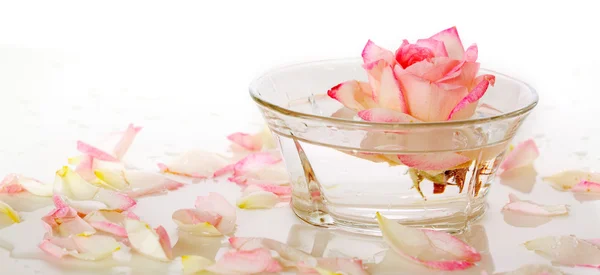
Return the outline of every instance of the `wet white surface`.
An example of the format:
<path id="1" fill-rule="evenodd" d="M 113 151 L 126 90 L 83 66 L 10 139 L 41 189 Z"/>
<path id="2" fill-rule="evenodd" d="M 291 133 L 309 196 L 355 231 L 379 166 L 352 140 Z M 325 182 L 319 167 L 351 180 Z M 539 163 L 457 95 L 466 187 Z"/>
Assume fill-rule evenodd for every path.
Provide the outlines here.
<path id="1" fill-rule="evenodd" d="M 273 2 L 262 7 L 243 2 L 225 1 L 219 4 L 174 4 L 166 6 L 124 4 L 116 6 L 91 7 L 73 3 L 63 3 L 33 8 L 24 5 L 0 7 L 0 124 L 4 128 L 0 137 L 0 175 L 16 172 L 51 182 L 55 170 L 66 164 L 66 158 L 75 154 L 75 140 L 95 141 L 102 134 L 123 129 L 130 122 L 145 126 L 126 158 L 135 165 L 154 169 L 155 162 L 194 147 L 224 152 L 228 143 L 224 135 L 234 131 L 259 130 L 261 119 L 247 92 L 247 83 L 261 70 L 276 64 L 295 60 L 354 56 L 359 54 L 366 39 L 373 38 L 385 45 L 396 45 L 404 36 L 414 39 L 453 24 L 457 25 L 465 41 L 479 43 L 482 66 L 513 75 L 532 84 L 540 93 L 540 103 L 517 134 L 516 142 L 533 137 L 542 151 L 534 171 L 525 171 L 516 178 L 497 179 L 489 197 L 489 210 L 480 223 L 487 238 L 479 238 L 478 246 L 490 248 L 483 262 L 487 270 L 498 272 L 515 269 L 524 264 L 550 262 L 521 246 L 523 242 L 540 236 L 572 234 L 582 238 L 600 238 L 600 200 L 578 200 L 570 193 L 553 189 L 540 178 L 567 168 L 600 170 L 600 143 L 596 119 L 600 115 L 597 79 L 600 57 L 594 54 L 594 38 L 587 33 L 597 22 L 590 10 L 575 1 L 567 6 L 545 6 L 546 12 L 533 19 L 534 6 L 504 4 L 500 7 L 472 12 L 468 19 L 441 11 L 465 12 L 464 7 L 474 3 L 444 7 L 429 15 L 439 16 L 440 22 L 391 28 L 380 27 L 400 25 L 392 17 L 392 10 L 411 10 L 408 6 L 378 10 L 378 25 L 365 24 L 363 6 L 350 6 L 339 16 L 336 9 L 340 3 L 320 4 L 318 12 L 308 4 L 294 7 Z M 264 211 L 239 211 L 237 235 L 269 237 L 296 245 L 316 254 L 373 257 L 382 246 L 344 235 L 312 234 L 315 229 L 303 227 L 288 207 Z M 216 189 L 234 203 L 239 189 L 231 183 L 210 181 L 189 186 L 165 196 L 142 199 L 137 212 L 153 226 L 161 224 L 171 233 L 176 227 L 169 217 L 175 209 L 192 206 L 195 197 Z M 499 209 L 508 201 L 508 192 L 541 203 L 570 204 L 571 214 L 530 228 L 505 218 Z M 42 261 L 10 258 L 7 251 L 0 249 L 0 274 L 62 274 L 63 269 Z M 24 213 L 24 223 L 0 230 L 0 238 L 10 237 L 19 250 L 36 243 L 26 228 L 47 211 Z M 597 270 L 562 268 L 572 274 L 595 274 Z M 570 20 L 555 20 L 556 14 L 579 14 Z M 136 274 L 126 271 L 108 270 L 103 274 Z M 419 15 L 402 15 L 405 21 L 417 20 Z M 278 8 L 280 12 L 270 12 L 265 7 Z M 304 20 L 313 11 L 310 22 Z M 239 24 L 227 25 L 233 19 Z M 406 274 L 415 274 L 407 267 Z"/>

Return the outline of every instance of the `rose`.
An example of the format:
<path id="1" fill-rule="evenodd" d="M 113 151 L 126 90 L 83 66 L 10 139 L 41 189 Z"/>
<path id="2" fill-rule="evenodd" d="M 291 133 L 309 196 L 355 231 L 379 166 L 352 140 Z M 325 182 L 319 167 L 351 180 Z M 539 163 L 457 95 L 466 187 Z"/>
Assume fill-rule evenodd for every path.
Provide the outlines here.
<path id="1" fill-rule="evenodd" d="M 480 68 L 477 62 L 478 49 L 475 43 L 465 51 L 456 28 L 452 27 L 438 33 L 427 39 L 420 39 L 412 45 L 405 39 L 395 53 L 378 46 L 369 39 L 362 53 L 363 67 L 368 73 L 369 82 L 349 81 L 336 85 L 327 92 L 330 97 L 337 100 L 345 106 L 359 112 L 359 117 L 369 121 L 386 121 L 407 122 L 422 121 L 427 122 L 466 119 L 473 116 L 478 101 L 485 93 L 490 84 L 494 85 L 495 77 L 491 75 L 476 76 Z M 410 115 L 403 116 L 406 120 L 398 120 L 397 115 L 393 118 L 369 115 L 372 108 L 381 108 Z"/>

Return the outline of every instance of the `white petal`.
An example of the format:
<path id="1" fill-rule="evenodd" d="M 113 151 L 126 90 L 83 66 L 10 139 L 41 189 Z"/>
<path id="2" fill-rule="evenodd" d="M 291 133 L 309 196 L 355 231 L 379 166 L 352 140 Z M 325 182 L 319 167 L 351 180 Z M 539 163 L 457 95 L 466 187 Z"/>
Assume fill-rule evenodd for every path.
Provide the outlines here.
<path id="1" fill-rule="evenodd" d="M 18 223 L 20 222 L 20 218 L 18 214 L 15 210 L 12 209 L 12 207 L 2 201 L 0 201 L 0 215 L 2 215 L 6 217 L 8 221 L 12 222 L 13 223 Z"/>
<path id="2" fill-rule="evenodd" d="M 569 190 L 584 180 L 589 181 L 596 182 L 600 182 L 600 173 L 596 173 L 583 171 L 579 170 L 567 170 L 550 176 L 544 177 L 542 179 L 551 183 L 554 188 L 561 191 L 565 191 Z"/>
<path id="3" fill-rule="evenodd" d="M 212 177 L 215 172 L 229 163 L 226 158 L 220 155 L 214 153 L 198 150 L 193 150 L 184 153 L 174 160 L 170 162 L 163 167 L 164 172 L 197 178 L 205 178 Z"/>
<path id="4" fill-rule="evenodd" d="M 243 196 L 243 197 L 239 198 L 237 202 L 237 206 L 242 209 L 266 209 L 274 207 L 279 201 L 279 198 L 274 193 L 264 191 L 260 190 L 262 191 L 257 191 Z"/>
<path id="5" fill-rule="evenodd" d="M 572 266 L 573 265 L 582 265 L 600 267 L 600 248 L 590 242 L 576 238 L 575 236 L 548 236 L 529 241 L 524 244 L 527 249 L 532 250 L 543 257 L 555 263 Z"/>
<path id="6" fill-rule="evenodd" d="M 56 176 L 54 186 L 54 192 L 57 193 L 62 194 L 72 199 L 81 200 L 91 200 L 96 194 L 100 188 L 91 184 L 83 179 L 81 176 L 72 170 L 68 166 L 64 166 L 64 167 L 56 172 Z"/>
<path id="7" fill-rule="evenodd" d="M 173 221 L 178 225 L 178 229 L 182 231 L 194 234 L 213 236 L 219 236 L 224 235 L 213 225 L 221 223 L 222 217 L 219 215 L 210 213 L 210 212 L 199 211 L 195 209 L 181 209 L 174 212 L 172 216 Z"/>
<path id="8" fill-rule="evenodd" d="M 534 264 L 530 264 L 520 267 L 519 269 L 507 272 L 499 273 L 494 275 L 566 275 L 562 271 L 554 267 L 547 265 Z"/>
<path id="9" fill-rule="evenodd" d="M 169 252 L 165 251 L 161 243 L 159 234 L 147 224 L 139 220 L 125 219 L 125 226 L 131 246 L 137 251 L 142 254 L 161 261 L 170 261 Z"/>
<path id="10" fill-rule="evenodd" d="M 200 256 L 192 255 L 185 255 L 181 257 L 183 267 L 183 271 L 185 275 L 192 274 L 197 275 L 202 274 L 203 270 L 204 272 L 205 270 L 207 274 L 206 268 L 214 264 L 214 262 L 210 260 Z"/>

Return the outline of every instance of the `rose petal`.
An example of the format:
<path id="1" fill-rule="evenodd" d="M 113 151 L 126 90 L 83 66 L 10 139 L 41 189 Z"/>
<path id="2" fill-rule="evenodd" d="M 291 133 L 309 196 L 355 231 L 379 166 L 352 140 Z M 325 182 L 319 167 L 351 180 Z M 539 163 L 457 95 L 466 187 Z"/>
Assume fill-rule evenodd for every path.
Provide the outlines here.
<path id="1" fill-rule="evenodd" d="M 370 40 L 368 40 L 363 50 L 361 55 L 363 59 L 364 63 L 372 63 L 382 59 L 386 61 L 389 64 L 395 64 L 395 57 L 394 53 L 388 50 L 377 45 Z"/>
<path id="2" fill-rule="evenodd" d="M 284 196 L 291 196 L 292 190 L 291 186 L 284 186 L 268 184 L 257 184 L 253 186 L 256 186 L 260 188 L 265 191 L 270 192 L 276 195 L 281 197 Z"/>
<path id="3" fill-rule="evenodd" d="M 476 102 L 484 95 L 488 88 L 491 83 L 495 82 L 495 78 L 493 75 L 489 75 L 489 77 L 483 80 L 472 89 L 467 96 L 464 97 L 452 110 L 448 116 L 447 120 L 452 120 L 454 115 L 456 119 L 463 119 L 471 117 L 475 110 Z M 459 116 L 458 114 L 461 110 L 469 108 L 467 106 L 471 106 L 469 112 L 463 113 Z"/>
<path id="4" fill-rule="evenodd" d="M 377 220 L 385 241 L 397 253 L 415 262 L 428 267 L 441 270 L 462 270 L 474 266 L 473 262 L 479 261 L 482 258 L 476 250 L 460 240 L 446 233 L 442 232 L 426 230 L 421 230 L 407 227 L 386 218 L 377 213 Z"/>
<path id="5" fill-rule="evenodd" d="M 445 48 L 450 58 L 458 60 L 462 60 L 465 52 L 457 30 L 455 26 L 453 26 L 434 35 L 430 38 L 440 41 L 444 42 Z"/>
<path id="6" fill-rule="evenodd" d="M 158 226 L 155 230 L 159 237 L 159 242 L 163 250 L 167 256 L 167 258 L 171 259 L 172 257 L 172 248 L 169 236 L 163 226 Z"/>
<path id="7" fill-rule="evenodd" d="M 139 188 L 131 191 L 127 191 L 126 194 L 132 198 L 137 198 L 146 196 L 166 193 L 168 191 L 173 191 L 179 189 L 185 185 L 182 183 L 167 179 L 160 184 L 153 185 L 145 188 Z"/>
<path id="8" fill-rule="evenodd" d="M 495 273 L 495 275 L 566 275 L 562 271 L 554 267 L 548 265 L 534 264 L 530 264 L 520 267 L 519 269 L 515 270 L 509 272 Z"/>
<path id="9" fill-rule="evenodd" d="M 373 92 L 371 86 L 367 83 L 353 80 L 341 83 L 331 88 L 327 93 L 329 97 L 338 101 L 346 107 L 356 111 L 365 109 L 375 105 L 372 96 Z"/>
<path id="10" fill-rule="evenodd" d="M 476 61 L 478 57 L 478 48 L 476 44 L 474 44 L 467 48 L 467 49 L 464 54 L 464 57 L 465 61 L 470 62 L 476 62 Z"/>
<path id="11" fill-rule="evenodd" d="M 266 209 L 274 207 L 279 201 L 278 196 L 270 192 L 264 191 L 257 191 L 243 196 L 237 200 L 237 206 L 242 209 Z"/>
<path id="12" fill-rule="evenodd" d="M 446 170 L 448 169 L 470 161 L 468 157 L 455 153 L 449 152 L 443 152 L 439 153 L 424 154 L 406 155 L 397 155 L 397 156 L 401 163 L 405 165 L 416 169 L 429 171 L 432 170 Z"/>
<path id="13" fill-rule="evenodd" d="M 234 166 L 234 172 L 233 176 L 237 176 L 242 175 L 256 171 L 270 165 L 276 164 L 281 162 L 281 158 L 273 155 L 273 154 L 266 152 L 260 152 L 258 153 L 254 153 L 249 155 L 238 162 Z"/>
<path id="14" fill-rule="evenodd" d="M 129 124 L 128 128 L 125 131 L 123 135 L 113 150 L 114 155 L 117 159 L 121 160 L 126 153 L 133 142 L 137 134 L 141 131 L 142 127 L 136 127 L 132 124 Z"/>
<path id="15" fill-rule="evenodd" d="M 78 235 L 82 235 L 86 236 L 94 234 L 96 230 L 79 216 L 76 210 L 68 206 L 61 200 L 60 196 L 56 195 L 53 197 L 55 204 L 55 209 L 43 217 L 42 216 L 42 221 L 49 226 L 48 227 L 51 231 L 51 235 L 54 235 L 66 237 Z"/>
<path id="16" fill-rule="evenodd" d="M 236 163 L 232 163 L 227 165 L 222 168 L 218 169 L 213 175 L 213 177 L 218 177 L 226 174 L 233 173 L 234 169 Z"/>
<path id="17" fill-rule="evenodd" d="M 81 260 L 87 260 L 91 261 L 100 260 L 109 257 L 114 252 L 120 249 L 121 245 L 112 237 L 100 235 L 93 235 L 91 236 L 74 236 L 69 238 L 71 242 L 68 247 L 62 247 L 54 242 L 52 238 L 44 240 L 40 243 L 39 248 L 45 252 L 55 257 L 61 258 L 68 255 Z"/>
<path id="18" fill-rule="evenodd" d="M 229 242 L 234 249 L 247 251 L 262 248 L 277 252 L 281 258 L 281 263 L 287 267 L 295 266 L 299 262 L 316 262 L 315 258 L 308 254 L 278 241 L 266 238 L 254 238 L 234 237 L 229 238 Z"/>
<path id="19" fill-rule="evenodd" d="M 557 264 L 571 266 L 575 265 L 577 266 L 600 267 L 600 248 L 591 243 L 571 235 L 572 236 L 550 236 L 538 238 L 527 242 L 524 244 L 527 249 L 534 251 L 539 255 Z"/>
<path id="20" fill-rule="evenodd" d="M 38 180 L 20 175 L 14 174 L 8 174 L 0 183 L 0 193 L 18 193 L 23 191 L 27 191 L 32 194 L 38 196 L 50 197 L 53 193 L 53 185 L 44 183 Z"/>
<path id="21" fill-rule="evenodd" d="M 358 111 L 358 116 L 365 121 L 378 122 L 392 123 L 396 122 L 403 123 L 416 123 L 421 121 L 405 113 L 398 112 L 393 110 L 382 108 L 374 108 L 366 110 Z"/>
<path id="22" fill-rule="evenodd" d="M 9 205 L 2 201 L 0 201 L 0 214 L 4 215 L 13 223 L 18 223 L 20 222 L 20 218 L 17 212 Z"/>
<path id="23" fill-rule="evenodd" d="M 521 200 L 513 194 L 509 194 L 509 198 L 510 202 L 503 207 L 502 211 L 512 211 L 518 213 L 529 215 L 540 216 L 551 216 L 564 215 L 568 214 L 569 210 L 568 205 L 543 205 L 539 204 L 529 201 Z"/>
<path id="24" fill-rule="evenodd" d="M 132 247 L 141 254 L 161 261 L 170 261 L 171 249 L 166 233 L 162 227 L 159 227 L 155 230 L 151 229 L 147 223 L 137 220 L 127 218 L 124 222 L 129 241 Z"/>
<path id="25" fill-rule="evenodd" d="M 181 209 L 174 212 L 172 216 L 173 221 L 178 225 L 178 229 L 182 231 L 195 234 L 199 234 L 213 236 L 219 236 L 224 235 L 214 226 L 220 223 L 222 218 L 220 215 L 213 213 L 205 211 L 200 211 L 196 209 Z"/>
<path id="26" fill-rule="evenodd" d="M 215 172 L 228 164 L 227 160 L 223 157 L 217 154 L 199 150 L 193 150 L 184 153 L 168 164 L 158 164 L 162 172 L 174 174 L 188 177 L 204 179 L 205 178 L 212 177 Z"/>
<path id="27" fill-rule="evenodd" d="M 114 156 L 113 155 L 93 146 L 82 141 L 77 141 L 77 150 L 82 153 L 94 158 L 106 161 L 118 161 L 118 159 Z"/>
<path id="28" fill-rule="evenodd" d="M 206 270 L 206 268 L 214 264 L 214 262 L 201 256 L 193 255 L 184 255 L 181 257 L 183 268 L 183 270 L 184 274 L 188 275 L 195 274 L 202 274 L 201 272 Z"/>
<path id="29" fill-rule="evenodd" d="M 453 109 L 468 93 L 466 88 L 462 87 L 452 90 L 446 90 L 442 88 L 437 84 L 425 80 L 406 72 L 399 72 L 397 75 L 401 89 L 404 93 L 410 114 L 416 118 L 425 121 L 445 121 Z"/>
<path id="30" fill-rule="evenodd" d="M 273 259 L 268 249 L 254 249 L 256 250 L 244 251 L 228 251 L 213 265 L 205 269 L 218 274 L 253 274 L 265 272 L 278 272 L 282 271 L 282 267 L 277 260 Z"/>
<path id="31" fill-rule="evenodd" d="M 417 40 L 415 44 L 421 47 L 424 47 L 429 49 L 433 51 L 435 57 L 448 57 L 448 54 L 445 46 L 443 42 L 435 39 L 430 38 L 428 39 L 421 39 Z"/>
<path id="32" fill-rule="evenodd" d="M 549 176 L 541 178 L 546 181 L 549 181 L 554 188 L 561 191 L 565 191 L 569 190 L 583 181 L 600 182 L 600 173 L 596 173 L 577 170 L 568 170 Z"/>
<path id="33" fill-rule="evenodd" d="M 5 177 L 0 183 L 0 193 L 6 193 L 10 194 L 19 193 L 25 190 L 19 183 L 18 175 L 14 174 L 9 174 L 5 176 Z"/>
<path id="34" fill-rule="evenodd" d="M 262 149 L 262 141 L 256 139 L 251 135 L 246 133 L 242 133 L 238 132 L 239 133 L 234 133 L 226 137 L 230 140 L 230 141 L 250 151 L 258 151 Z"/>
<path id="35" fill-rule="evenodd" d="M 580 182 L 572 188 L 571 189 L 572 192 L 579 193 L 596 193 L 600 194 L 600 183 L 589 181 L 585 181 L 585 180 Z"/>
<path id="36" fill-rule="evenodd" d="M 505 171 L 513 169 L 530 165 L 539 157 L 539 151 L 533 139 L 529 139 L 521 143 L 517 146 L 509 153 L 504 161 L 499 167 Z"/>
<path id="37" fill-rule="evenodd" d="M 401 90 L 397 79 L 391 66 L 387 66 L 382 69 L 379 89 L 380 90 L 376 91 L 377 95 L 376 100 L 380 107 L 389 109 L 404 113 L 408 112 L 407 105 L 403 94 Z"/>
<path id="38" fill-rule="evenodd" d="M 148 195 L 158 194 L 177 189 L 183 186 L 183 184 L 167 178 L 163 175 L 155 173 L 135 170 L 123 170 L 101 169 L 96 169 L 94 172 L 97 178 L 111 187 L 126 193 L 131 197 L 136 198 Z"/>
<path id="39" fill-rule="evenodd" d="M 358 259 L 340 258 L 321 258 L 317 260 L 318 264 L 317 263 L 318 267 L 325 270 L 331 274 L 340 274 L 365 275 L 369 274 L 364 268 L 362 260 Z"/>
<path id="40" fill-rule="evenodd" d="M 95 211 L 88 214 L 84 217 L 84 220 L 97 230 L 111 234 L 112 234 L 118 237 L 127 237 L 127 233 L 124 227 L 123 223 L 126 216 L 122 213 L 111 211 Z"/>
<path id="41" fill-rule="evenodd" d="M 461 86 L 467 87 L 470 91 L 478 84 L 484 80 L 488 80 L 492 86 L 495 82 L 495 76 L 492 80 L 491 75 L 486 75 L 476 78 L 478 72 L 480 67 L 480 64 L 476 62 L 464 62 L 458 64 L 461 65 L 454 68 L 458 70 L 456 72 L 448 73 L 442 78 L 437 80 L 436 82 L 442 84 Z"/>
<path id="42" fill-rule="evenodd" d="M 195 206 L 197 210 L 217 214 L 222 217 L 221 221 L 217 223 L 211 223 L 223 234 L 227 234 L 232 233 L 234 229 L 236 224 L 236 210 L 224 197 L 217 193 L 212 192 L 205 196 L 199 196 L 195 202 Z"/>

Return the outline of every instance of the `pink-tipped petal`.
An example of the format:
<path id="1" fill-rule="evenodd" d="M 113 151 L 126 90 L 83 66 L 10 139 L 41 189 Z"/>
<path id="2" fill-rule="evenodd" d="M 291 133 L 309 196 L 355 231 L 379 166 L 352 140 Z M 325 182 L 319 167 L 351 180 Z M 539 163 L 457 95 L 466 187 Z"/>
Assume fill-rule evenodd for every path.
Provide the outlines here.
<path id="1" fill-rule="evenodd" d="M 368 40 L 363 50 L 361 55 L 364 63 L 372 63 L 383 59 L 389 64 L 395 64 L 395 58 L 394 53 L 388 50 L 377 45 L 370 40 Z"/>
<path id="2" fill-rule="evenodd" d="M 428 39 L 420 39 L 415 43 L 417 46 L 424 47 L 429 49 L 433 52 L 435 57 L 448 57 L 448 55 L 444 42 L 430 38 Z"/>
<path id="3" fill-rule="evenodd" d="M 111 154 L 104 151 L 82 141 L 77 141 L 77 150 L 82 153 L 92 157 L 96 159 L 107 161 L 115 161 L 113 162 L 119 161 L 116 157 Z"/>
<path id="4" fill-rule="evenodd" d="M 235 163 L 231 164 L 229 164 L 220 169 L 217 170 L 213 175 L 213 177 L 218 177 L 226 174 L 233 173 L 235 165 Z"/>
<path id="5" fill-rule="evenodd" d="M 499 167 L 505 171 L 530 165 L 539 157 L 539 151 L 533 139 L 530 139 L 523 142 L 518 145 L 511 151 L 503 162 Z"/>
<path id="6" fill-rule="evenodd" d="M 282 267 L 277 260 L 273 259 L 269 250 L 260 248 L 255 250 L 245 251 L 228 251 L 213 265 L 205 269 L 218 274 L 256 274 L 272 272 L 278 272 L 282 271 Z"/>
<path id="7" fill-rule="evenodd" d="M 600 266 L 600 247 L 581 239 L 579 239 L 571 235 L 569 236 L 551 236 L 538 238 L 527 242 L 523 245 L 529 250 L 534 251 L 539 255 L 557 264 L 571 266 L 579 266 L 599 268 Z"/>
<path id="8" fill-rule="evenodd" d="M 11 194 L 18 193 L 25 191 L 37 196 L 51 197 L 53 193 L 53 185 L 44 183 L 36 179 L 16 174 L 8 174 L 0 183 L 0 193 L 7 193 Z"/>
<path id="9" fill-rule="evenodd" d="M 122 238 L 128 237 L 123 224 L 124 220 L 127 216 L 126 214 L 114 211 L 95 211 L 88 214 L 83 219 L 90 224 L 94 228 L 99 231 L 105 232 Z"/>
<path id="10" fill-rule="evenodd" d="M 173 191 L 179 189 L 185 185 L 182 183 L 167 179 L 165 179 L 162 183 L 140 188 L 127 192 L 127 195 L 132 198 L 138 198 L 146 196 L 166 193 L 168 191 Z"/>
<path id="11" fill-rule="evenodd" d="M 75 170 L 80 176 L 86 180 L 92 180 L 96 177 L 95 176 L 93 172 L 94 159 L 92 156 L 88 155 L 81 155 L 81 160 L 77 165 L 75 169 Z"/>
<path id="12" fill-rule="evenodd" d="M 376 122 L 395 123 L 395 122 L 402 123 L 417 123 L 421 121 L 405 113 L 398 112 L 393 110 L 382 108 L 374 108 L 365 110 L 358 112 L 358 116 L 362 119 L 366 121 Z"/>
<path id="13" fill-rule="evenodd" d="M 458 60 L 462 60 L 465 52 L 456 27 L 453 26 L 434 35 L 430 38 L 443 42 L 447 51 L 449 57 Z"/>
<path id="14" fill-rule="evenodd" d="M 158 226 L 155 230 L 158 235 L 159 239 L 159 242 L 163 250 L 167 256 L 167 258 L 172 259 L 172 248 L 169 236 L 163 226 Z"/>
<path id="15" fill-rule="evenodd" d="M 19 184 L 19 182 L 18 175 L 14 174 L 9 174 L 5 176 L 5 177 L 0 183 L 0 193 L 6 193 L 10 194 L 19 193 L 26 190 Z"/>
<path id="16" fill-rule="evenodd" d="M 229 242 L 235 250 L 249 251 L 262 248 L 274 251 L 280 256 L 282 264 L 287 267 L 292 266 L 299 262 L 314 262 L 315 260 L 312 256 L 302 251 L 280 242 L 272 239 L 264 238 L 229 237 Z"/>
<path id="17" fill-rule="evenodd" d="M 54 195 L 54 200 L 56 208 L 45 216 L 41 218 L 51 231 L 52 235 L 68 236 L 79 235 L 89 235 L 93 234 L 97 231 L 79 216 L 76 210 L 68 206 L 62 201 L 58 195 Z"/>
<path id="18" fill-rule="evenodd" d="M 596 182 L 589 181 L 583 180 L 570 189 L 572 190 L 570 191 L 577 193 L 593 193 L 600 194 L 600 183 Z"/>
<path id="19" fill-rule="evenodd" d="M 132 247 L 141 254 L 161 261 L 171 261 L 171 251 L 170 242 L 163 227 L 160 227 L 154 230 L 146 223 L 138 220 L 129 219 L 125 219 L 124 223 L 126 231 L 127 231 L 128 239 Z"/>
<path id="20" fill-rule="evenodd" d="M 600 173 L 596 173 L 584 171 L 576 170 L 567 170 L 550 176 L 544 177 L 542 179 L 551 183 L 552 187 L 558 190 L 563 191 L 567 191 L 569 190 L 583 181 L 600 182 Z"/>
<path id="21" fill-rule="evenodd" d="M 239 133 L 234 133 L 228 136 L 227 135 L 227 139 L 236 144 L 250 151 L 258 151 L 262 149 L 262 143 L 261 141 L 256 139 L 250 134 L 238 132 Z"/>
<path id="22" fill-rule="evenodd" d="M 266 152 L 260 152 L 258 153 L 254 153 L 249 155 L 235 164 L 234 167 L 234 176 L 242 175 L 250 171 L 256 170 L 261 168 L 265 166 L 272 165 L 280 162 L 281 158 L 277 157 L 270 153 Z"/>
<path id="23" fill-rule="evenodd" d="M 476 250 L 460 240 L 446 233 L 428 230 L 421 230 L 404 226 L 388 219 L 377 213 L 377 220 L 385 241 L 396 253 L 416 263 L 432 268 L 442 270 L 462 270 L 474 266 L 474 262 L 480 261 L 481 257 Z"/>
<path id="24" fill-rule="evenodd" d="M 105 203 L 108 207 L 106 210 L 119 210 L 124 211 L 129 209 L 136 205 L 136 201 L 130 197 L 126 194 L 121 193 L 112 191 L 105 189 L 99 189 L 94 199 L 95 200 Z"/>
<path id="25" fill-rule="evenodd" d="M 267 184 L 257 184 L 258 187 L 265 191 L 270 192 L 278 196 L 291 196 L 292 189 L 291 186 L 286 186 Z"/>
<path id="26" fill-rule="evenodd" d="M 328 90 L 327 95 L 331 98 L 336 100 L 342 104 L 346 107 L 356 111 L 368 108 L 369 107 L 375 105 L 373 101 L 372 96 L 373 92 L 371 86 L 367 83 L 352 80 L 341 83 L 335 86 Z"/>
<path id="27" fill-rule="evenodd" d="M 407 105 L 403 94 L 400 89 L 398 81 L 391 66 L 387 66 L 383 68 L 381 73 L 380 84 L 376 99 L 380 107 L 389 109 L 404 113 L 408 112 Z"/>
<path id="28" fill-rule="evenodd" d="M 209 213 L 213 213 L 217 214 L 222 217 L 222 221 L 212 224 L 223 234 L 230 234 L 235 229 L 236 219 L 236 210 L 224 197 L 217 193 L 212 192 L 205 196 L 199 196 L 195 202 L 195 206 L 197 210 Z"/>
<path id="29" fill-rule="evenodd" d="M 44 239 L 39 245 L 40 249 L 48 254 L 57 258 L 61 258 L 68 255 L 69 253 L 64 249 L 54 244 L 50 241 L 46 239 Z"/>
<path id="30" fill-rule="evenodd" d="M 219 224 L 223 217 L 215 213 L 205 211 L 201 211 L 194 209 L 181 209 L 174 212 L 172 216 L 173 221 L 178 225 L 178 229 L 182 231 L 195 234 L 199 234 L 213 236 L 219 236 L 223 234 L 214 226 Z"/>
<path id="31" fill-rule="evenodd" d="M 118 237 L 127 237 L 127 234 L 125 228 L 119 225 L 113 223 L 107 222 L 90 222 L 90 225 L 96 229 L 97 230 L 112 234 Z"/>
<path id="32" fill-rule="evenodd" d="M 459 165 L 470 161 L 470 158 L 456 153 L 448 152 L 442 152 L 440 153 L 425 154 L 405 155 L 397 155 L 397 156 L 401 163 L 412 168 L 429 171 L 434 170 L 445 170 Z"/>
<path id="33" fill-rule="evenodd" d="M 241 197 L 237 201 L 237 206 L 242 209 L 267 209 L 272 208 L 280 202 L 280 200 L 278 196 L 270 192 L 259 190 L 261 191 L 255 191 L 247 194 Z"/>
<path id="34" fill-rule="evenodd" d="M 317 265 L 319 269 L 323 269 L 334 274 L 342 274 L 365 275 L 371 274 L 365 270 L 363 265 L 362 260 L 358 259 L 348 258 L 318 258 L 317 261 Z"/>
<path id="35" fill-rule="evenodd" d="M 141 127 L 137 127 L 130 123 L 128 127 L 119 141 L 115 146 L 113 150 L 114 155 L 117 159 L 121 160 L 128 150 L 137 135 L 142 128 Z"/>
<path id="36" fill-rule="evenodd" d="M 470 62 L 476 62 L 476 61 L 478 57 L 478 48 L 476 44 L 474 44 L 467 48 L 467 49 L 465 52 L 464 57 L 465 61 Z"/>
<path id="37" fill-rule="evenodd" d="M 527 215 L 542 216 L 552 216 L 565 215 L 569 213 L 569 209 L 567 205 L 543 205 L 539 204 L 529 201 L 521 200 L 513 194 L 509 194 L 509 198 L 510 202 L 503 207 L 502 211 L 510 211 Z"/>
<path id="38" fill-rule="evenodd" d="M 494 275 L 567 275 L 559 269 L 555 267 L 547 265 L 537 264 L 529 264 L 521 267 L 515 270 L 507 272 L 498 273 L 494 273 Z"/>
<path id="39" fill-rule="evenodd" d="M 461 119 L 470 117 L 474 113 L 476 104 L 479 99 L 484 95 L 488 88 L 490 84 L 494 82 L 495 77 L 491 75 L 488 77 L 491 79 L 484 79 L 471 90 L 468 95 L 463 98 L 452 110 L 448 116 L 447 120 L 453 119 L 453 116 L 460 117 Z M 457 115 L 461 110 L 470 108 L 468 107 L 471 106 L 470 111 L 466 113 L 464 113 L 460 116 Z"/>

